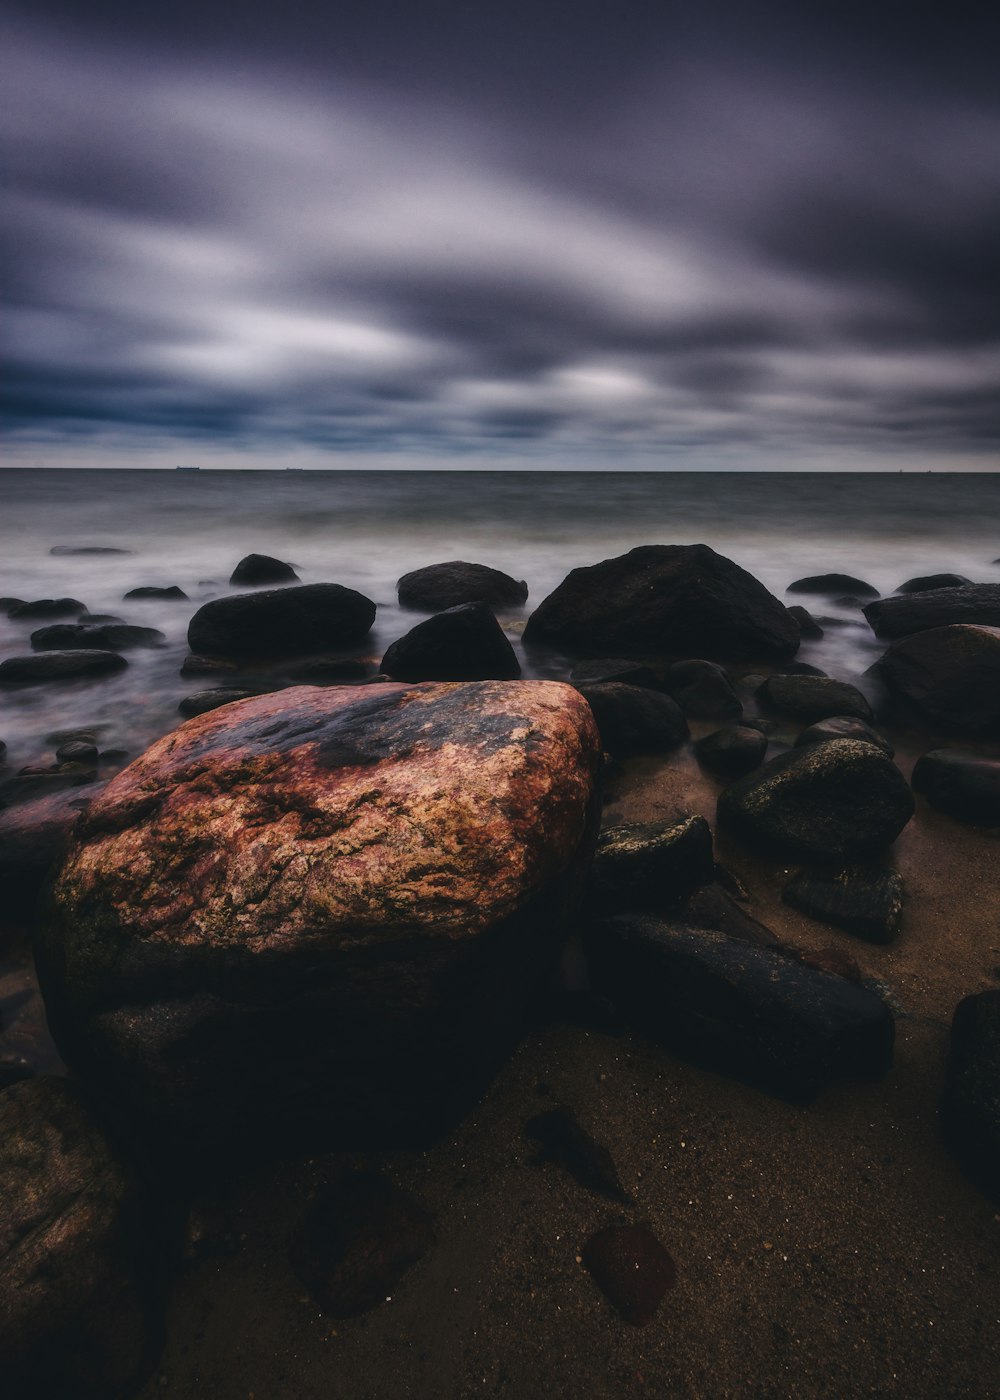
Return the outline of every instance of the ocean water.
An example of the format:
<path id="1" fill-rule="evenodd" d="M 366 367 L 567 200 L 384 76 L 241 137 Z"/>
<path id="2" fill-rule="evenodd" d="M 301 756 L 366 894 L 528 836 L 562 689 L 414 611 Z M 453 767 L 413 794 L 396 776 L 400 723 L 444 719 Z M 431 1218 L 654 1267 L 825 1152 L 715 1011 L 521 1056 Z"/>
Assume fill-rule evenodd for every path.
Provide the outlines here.
<path id="1" fill-rule="evenodd" d="M 101 746 L 137 752 L 179 722 L 176 707 L 182 697 L 216 682 L 179 676 L 189 617 L 203 601 L 231 592 L 227 580 L 238 559 L 253 551 L 292 561 L 303 582 L 333 581 L 358 589 L 378 602 L 376 626 L 360 653 L 378 661 L 388 644 L 422 616 L 397 608 L 394 583 L 402 573 L 422 565 L 459 558 L 493 565 L 529 582 L 528 604 L 502 618 L 516 649 L 526 615 L 571 570 L 644 544 L 705 542 L 755 574 L 780 598 L 791 581 L 805 574 L 838 571 L 864 578 L 885 594 L 915 574 L 949 571 L 980 581 L 1000 581 L 1000 475 L 640 473 L 189 472 L 0 470 L 0 595 L 32 599 L 70 595 L 96 611 L 160 629 L 168 639 L 163 649 L 129 651 L 127 671 L 108 679 L 0 691 L 0 736 L 9 747 L 7 770 L 52 758 L 52 731 L 101 725 Z M 803 644 L 800 656 L 841 679 L 857 681 L 882 650 L 859 613 L 819 599 L 789 598 L 842 621 L 819 642 Z M 15 623 L 0 615 L 0 658 L 27 653 L 34 624 Z M 191 602 L 122 602 L 125 591 L 146 584 L 181 586 Z M 526 675 L 562 675 L 561 657 L 520 654 Z M 102 544 L 132 551 L 122 555 L 52 555 L 53 546 Z"/>

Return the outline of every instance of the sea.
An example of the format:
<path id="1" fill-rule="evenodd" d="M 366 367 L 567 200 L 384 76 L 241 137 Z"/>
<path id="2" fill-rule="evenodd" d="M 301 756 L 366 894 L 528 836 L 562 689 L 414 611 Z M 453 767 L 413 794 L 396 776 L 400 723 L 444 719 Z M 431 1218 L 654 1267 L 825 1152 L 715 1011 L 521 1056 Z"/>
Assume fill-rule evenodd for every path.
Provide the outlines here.
<path id="1" fill-rule="evenodd" d="M 567 660 L 554 653 L 523 652 L 519 635 L 529 613 L 570 571 L 645 544 L 706 543 L 752 572 L 780 598 L 796 577 L 834 571 L 860 577 L 886 595 L 914 575 L 953 571 L 974 581 L 1000 582 L 1000 474 L 834 474 L 669 472 L 245 471 L 74 470 L 36 469 L 0 470 L 0 595 L 28 600 L 71 596 L 96 612 L 159 629 L 167 639 L 158 649 L 129 651 L 127 671 L 107 679 L 0 690 L 0 738 L 8 744 L 7 774 L 26 764 L 53 761 L 53 735 L 75 728 L 97 729 L 101 746 L 135 754 L 180 722 L 176 707 L 183 697 L 219 682 L 180 677 L 189 618 L 202 603 L 231 592 L 228 577 L 241 557 L 254 551 L 292 562 L 303 583 L 333 581 L 361 591 L 379 605 L 374 630 L 361 652 L 376 667 L 386 647 L 422 616 L 398 608 L 395 585 L 401 574 L 424 565 L 460 558 L 489 565 L 528 581 L 528 604 L 501 616 L 527 676 L 565 676 Z M 833 676 L 857 683 L 882 650 L 856 607 L 791 595 L 831 621 L 822 640 L 804 644 L 799 656 Z M 30 632 L 43 623 L 17 623 L 0 614 L 0 659 L 30 652 Z M 179 585 L 189 602 L 123 602 L 123 594 L 141 585 Z M 121 554 L 66 554 L 67 546 L 125 549 Z"/>

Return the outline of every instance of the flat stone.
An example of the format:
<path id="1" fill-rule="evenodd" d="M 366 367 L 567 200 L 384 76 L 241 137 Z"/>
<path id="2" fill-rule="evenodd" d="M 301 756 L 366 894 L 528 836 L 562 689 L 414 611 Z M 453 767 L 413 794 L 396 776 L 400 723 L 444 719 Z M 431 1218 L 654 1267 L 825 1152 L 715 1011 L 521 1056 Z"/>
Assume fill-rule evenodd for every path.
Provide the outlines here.
<path id="1" fill-rule="evenodd" d="M 963 624 L 1000 626 L 1000 584 L 971 584 L 956 588 L 947 588 L 886 598 L 870 604 L 864 610 L 867 620 L 879 638 L 892 640 L 935 628 Z"/>
<path id="2" fill-rule="evenodd" d="M 114 674 L 127 668 L 126 658 L 109 651 L 94 649 L 74 649 L 66 651 L 50 651 L 10 658 L 0 662 L 0 684 L 36 684 L 92 678 Z"/>
<path id="3" fill-rule="evenodd" d="M 901 921 L 904 889 L 902 878 L 892 870 L 862 866 L 850 866 L 828 871 L 800 871 L 784 888 L 782 894 L 784 902 L 811 917 L 844 929 L 874 943 L 886 944 L 896 936 Z"/>

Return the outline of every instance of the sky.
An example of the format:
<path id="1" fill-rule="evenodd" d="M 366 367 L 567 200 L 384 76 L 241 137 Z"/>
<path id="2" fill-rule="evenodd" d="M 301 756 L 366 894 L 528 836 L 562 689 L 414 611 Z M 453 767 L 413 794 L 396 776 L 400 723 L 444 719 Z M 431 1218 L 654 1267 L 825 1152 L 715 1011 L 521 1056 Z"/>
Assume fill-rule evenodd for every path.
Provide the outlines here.
<path id="1" fill-rule="evenodd" d="M 706 0 L 432 3 L 173 0 L 171 4 L 34 0 L 0 9 L 4 461 L 12 465 L 414 466 L 997 470 L 1000 460 L 1000 7 Z"/>

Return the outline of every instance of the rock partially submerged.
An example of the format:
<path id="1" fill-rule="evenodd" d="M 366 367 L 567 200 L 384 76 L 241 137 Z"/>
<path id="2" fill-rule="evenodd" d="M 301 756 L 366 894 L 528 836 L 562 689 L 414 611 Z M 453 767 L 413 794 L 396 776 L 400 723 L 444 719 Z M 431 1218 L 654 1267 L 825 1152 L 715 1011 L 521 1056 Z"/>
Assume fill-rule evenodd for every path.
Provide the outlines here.
<path id="1" fill-rule="evenodd" d="M 186 718 L 198 716 L 227 705 L 259 695 L 261 691 L 229 687 L 217 687 L 196 692 L 180 701 L 177 708 L 179 713 Z"/>
<path id="2" fill-rule="evenodd" d="M 941 627 L 962 624 L 1000 626 L 1000 584 L 970 584 L 961 587 L 937 589 L 932 591 L 886 598 L 870 604 L 863 610 L 877 637 L 890 640 Z"/>
<path id="3" fill-rule="evenodd" d="M 678 907 L 698 887 L 714 880 L 712 836 L 707 822 L 701 816 L 688 816 L 680 820 L 615 826 L 600 832 L 591 879 L 594 897 L 604 908 L 664 911 Z"/>
<path id="4" fill-rule="evenodd" d="M 402 576 L 397 583 L 398 600 L 401 607 L 436 612 L 452 608 L 467 603 L 482 603 L 494 608 L 520 606 L 529 595 L 526 581 L 515 579 L 501 571 L 484 565 L 462 561 L 450 561 L 417 569 Z"/>
<path id="5" fill-rule="evenodd" d="M 705 545 L 639 547 L 622 556 L 572 571 L 532 614 L 524 631 L 525 642 L 544 642 L 584 655 L 627 652 L 683 658 L 695 655 L 715 660 L 784 659 L 794 654 L 799 642 L 798 624 L 758 580 L 730 560 Z"/>
<path id="6" fill-rule="evenodd" d="M 8 616 L 15 621 L 24 621 L 38 619 L 50 619 L 66 617 L 76 617 L 86 611 L 86 605 L 73 598 L 61 598 L 57 599 L 45 599 L 15 603 L 8 610 Z"/>
<path id="7" fill-rule="evenodd" d="M 95 649 L 76 649 L 64 651 L 48 651 L 24 656 L 12 657 L 0 662 L 0 684 L 35 684 L 100 677 L 117 673 L 125 669 L 128 664 L 124 657 L 110 651 Z"/>
<path id="8" fill-rule="evenodd" d="M 259 554 L 251 554 L 241 559 L 234 569 L 229 581 L 232 586 L 258 586 L 262 585 L 299 582 L 299 577 L 292 565 L 270 556 Z"/>
<path id="9" fill-rule="evenodd" d="M 971 585 L 973 581 L 965 577 L 951 573 L 941 573 L 932 575 L 914 577 L 901 584 L 895 591 L 899 594 L 922 593 L 944 588 L 955 588 Z"/>
<path id="10" fill-rule="evenodd" d="M 525 1134 L 540 1144 L 536 1162 L 555 1162 L 569 1172 L 580 1185 L 620 1204 L 627 1205 L 633 1201 L 622 1186 L 611 1153 L 582 1127 L 572 1110 L 557 1108 L 545 1112 L 531 1119 L 525 1126 Z"/>
<path id="11" fill-rule="evenodd" d="M 782 894 L 784 902 L 811 917 L 844 929 L 874 943 L 887 944 L 898 932 L 901 919 L 904 889 L 902 878 L 894 871 L 878 867 L 850 866 L 828 871 L 800 871 L 784 888 Z"/>
<path id="12" fill-rule="evenodd" d="M 520 665 L 511 645 L 491 609 L 485 603 L 477 602 L 453 607 L 419 623 L 389 647 L 382 659 L 381 671 L 394 679 L 411 682 L 435 680 L 442 681 L 503 680 L 520 676 Z"/>
<path id="13" fill-rule="evenodd" d="M 96 792 L 81 793 L 76 789 L 43 796 L 0 812 L 0 904 L 6 912 L 18 915 L 31 912 L 44 882 L 62 859 L 69 843 L 70 834 L 78 818 Z"/>
<path id="14" fill-rule="evenodd" d="M 698 658 L 674 663 L 669 669 L 667 680 L 669 691 L 688 717 L 706 719 L 738 719 L 742 716 L 743 708 L 724 669 L 715 663 Z"/>
<path id="15" fill-rule="evenodd" d="M 810 724 L 836 716 L 851 716 L 869 723 L 874 719 L 871 708 L 863 694 L 854 686 L 822 676 L 781 674 L 769 677 L 757 692 L 757 697 L 770 707 L 805 724 Z"/>
<path id="16" fill-rule="evenodd" d="M 188 601 L 188 595 L 177 585 L 169 586 L 141 586 L 128 591 L 123 597 L 123 601 L 154 601 L 158 600 L 173 601 Z"/>
<path id="17" fill-rule="evenodd" d="M 800 629 L 800 634 L 803 640 L 821 640 L 825 634 L 823 628 L 804 606 L 796 604 L 789 607 L 788 611 L 798 622 Z"/>
<path id="18" fill-rule="evenodd" d="M 894 699 L 902 702 L 923 721 L 946 732 L 989 737 L 1000 734 L 1000 627 L 957 625 L 928 630 L 896 642 L 872 668 Z"/>
<path id="19" fill-rule="evenodd" d="M 914 790 L 922 795 L 935 808 L 961 821 L 977 826 L 1000 827 L 1000 760 L 945 749 L 926 752 L 914 766 L 911 780 Z"/>
<path id="20" fill-rule="evenodd" d="M 548 682 L 485 682 L 458 685 L 295 688 L 195 718 L 156 744 L 111 782 L 86 815 L 60 877 L 39 939 L 38 964 L 53 1034 L 68 1065 L 99 1082 L 140 1127 L 176 1151 L 263 1150 L 330 1137 L 345 1141 L 403 1141 L 427 1136 L 471 1103 L 519 1028 L 521 1012 L 558 953 L 592 853 L 600 746 L 589 708 L 572 687 Z"/>
<path id="21" fill-rule="evenodd" d="M 833 597 L 843 595 L 851 601 L 860 598 L 878 598 L 878 590 L 866 582 L 849 575 L 837 573 L 827 573 L 822 575 L 803 577 L 790 584 L 786 591 L 790 593 L 809 594 Z"/>
<path id="22" fill-rule="evenodd" d="M 694 751 L 702 767 L 724 781 L 732 781 L 750 772 L 763 762 L 768 746 L 768 738 L 761 728 L 751 724 L 739 724 L 729 726 L 705 736 L 694 744 Z"/>
<path id="23" fill-rule="evenodd" d="M 30 642 L 34 651 L 44 651 L 80 649 L 118 651 L 136 648 L 161 646 L 166 640 L 164 634 L 156 629 L 120 623 L 79 623 L 75 624 L 54 624 L 38 629 L 31 634 Z"/>
<path id="24" fill-rule="evenodd" d="M 317 583 L 224 597 L 205 603 L 192 617 L 187 634 L 190 650 L 196 654 L 246 660 L 320 652 L 356 644 L 366 637 L 375 619 L 376 604 L 357 591 L 332 583 Z"/>
<path id="25" fill-rule="evenodd" d="M 1000 1200 L 1000 991 L 992 990 L 967 997 L 958 1005 L 953 1019 L 945 1090 L 941 1105 L 941 1117 L 947 1140 L 966 1170 L 982 1189 L 996 1200 Z"/>
<path id="26" fill-rule="evenodd" d="M 687 739 L 689 731 L 683 713 L 671 697 L 645 687 L 612 682 L 594 684 L 586 683 L 577 687 L 592 708 L 605 750 L 617 757 L 665 751 L 676 747 Z"/>
<path id="27" fill-rule="evenodd" d="M 581 661 L 574 665 L 570 673 L 570 681 L 575 685 L 615 682 L 651 688 L 657 688 L 657 680 L 652 668 L 641 662 L 620 658 L 597 658 Z"/>

